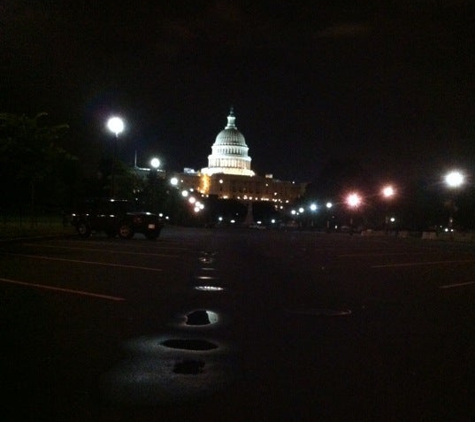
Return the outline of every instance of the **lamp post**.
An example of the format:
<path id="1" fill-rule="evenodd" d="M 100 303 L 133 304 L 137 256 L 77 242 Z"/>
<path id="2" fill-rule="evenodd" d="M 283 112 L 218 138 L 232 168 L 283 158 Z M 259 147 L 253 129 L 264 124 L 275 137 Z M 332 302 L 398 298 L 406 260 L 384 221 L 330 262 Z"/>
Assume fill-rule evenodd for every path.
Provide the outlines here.
<path id="1" fill-rule="evenodd" d="M 350 233 L 352 236 L 353 232 L 353 210 L 357 209 L 361 204 L 362 203 L 362 199 L 360 195 L 358 193 L 354 192 L 348 195 L 346 201 L 347 205 L 349 206 L 352 211 L 351 210 L 350 223 Z"/>
<path id="2" fill-rule="evenodd" d="M 394 196 L 396 192 L 392 185 L 388 185 L 383 188 L 381 192 L 383 197 L 387 202 L 388 203 Z M 387 235 L 390 223 L 390 217 L 388 214 L 389 205 L 385 205 L 385 213 L 384 226 L 385 232 Z"/>
<path id="3" fill-rule="evenodd" d="M 107 123 L 107 127 L 110 131 L 114 133 L 115 137 L 114 154 L 113 163 L 111 173 L 111 196 L 114 197 L 116 196 L 116 189 L 115 170 L 117 158 L 118 142 L 118 136 L 124 129 L 124 123 L 122 119 L 118 117 L 111 117 Z"/>
<path id="4" fill-rule="evenodd" d="M 326 229 L 327 233 L 330 232 L 330 210 L 332 209 L 333 205 L 333 203 L 329 201 L 328 201 L 325 206 L 326 206 L 326 211 L 327 209 L 326 215 L 327 219 L 326 224 Z"/>
<path id="5" fill-rule="evenodd" d="M 451 171 L 445 175 L 445 182 L 448 188 L 452 190 L 461 187 L 465 182 L 465 177 L 459 170 Z M 451 232 L 453 228 L 453 223 L 454 213 L 456 210 L 455 201 L 452 195 L 450 199 L 448 204 L 449 208 L 449 216 L 448 227 Z"/>

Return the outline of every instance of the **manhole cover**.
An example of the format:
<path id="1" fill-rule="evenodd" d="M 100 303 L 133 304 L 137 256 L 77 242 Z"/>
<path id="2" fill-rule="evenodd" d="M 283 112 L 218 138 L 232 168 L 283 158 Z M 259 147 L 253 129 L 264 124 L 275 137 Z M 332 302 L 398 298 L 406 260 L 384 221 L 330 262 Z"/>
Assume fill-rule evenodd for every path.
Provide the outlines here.
<path id="1" fill-rule="evenodd" d="M 206 340 L 196 339 L 171 339 L 163 342 L 162 341 L 162 345 L 171 348 L 176 349 L 196 351 L 204 351 L 216 349 L 219 347 L 217 345 Z"/>

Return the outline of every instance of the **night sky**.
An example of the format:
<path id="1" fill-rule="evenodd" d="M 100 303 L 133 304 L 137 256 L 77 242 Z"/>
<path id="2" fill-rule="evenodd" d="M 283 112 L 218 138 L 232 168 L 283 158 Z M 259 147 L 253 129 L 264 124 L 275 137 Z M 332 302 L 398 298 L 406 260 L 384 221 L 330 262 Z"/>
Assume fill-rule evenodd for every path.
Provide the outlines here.
<path id="1" fill-rule="evenodd" d="M 154 154 L 162 158 L 168 171 L 205 167 L 216 135 L 224 128 L 231 104 L 235 109 L 237 126 L 246 138 L 253 169 L 259 174 L 271 173 L 283 180 L 312 181 L 330 158 L 359 160 L 376 178 L 387 179 L 439 174 L 446 168 L 456 165 L 475 175 L 475 3 L 461 0 L 342 1 L 193 1 L 25 0 L 0 0 L 0 111 L 33 115 L 43 110 L 49 113 L 52 122 L 71 124 L 71 148 L 90 166 L 113 139 L 104 126 L 110 114 L 119 114 L 126 120 L 127 130 L 120 137 L 120 155 L 132 164 L 135 150 L 141 166 Z"/>

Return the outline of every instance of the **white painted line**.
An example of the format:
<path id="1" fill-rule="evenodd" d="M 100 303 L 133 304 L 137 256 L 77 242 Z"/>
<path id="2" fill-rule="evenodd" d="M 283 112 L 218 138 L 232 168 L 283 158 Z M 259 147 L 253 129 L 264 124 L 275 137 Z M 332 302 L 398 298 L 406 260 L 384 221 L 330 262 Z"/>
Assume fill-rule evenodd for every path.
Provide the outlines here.
<path id="1" fill-rule="evenodd" d="M 409 252 L 401 252 L 389 253 L 391 252 L 383 253 L 375 253 L 369 252 L 365 253 L 361 253 L 343 254 L 337 256 L 339 257 L 354 257 L 375 256 L 383 256 L 404 255 L 414 255 L 427 254 L 427 252 L 411 252 L 407 251 Z"/>
<path id="2" fill-rule="evenodd" d="M 164 270 L 157 268 L 126 265 L 110 263 L 99 262 L 93 261 L 75 260 L 62 258 L 56 258 L 44 256 L 40 256 L 23 254 L 7 253 L 2 254 L 21 257 L 33 259 L 41 259 L 45 260 L 66 262 L 93 265 L 98 265 L 114 267 L 130 269 L 135 269 L 149 271 L 160 272 Z"/>
<path id="3" fill-rule="evenodd" d="M 371 268 L 388 268 L 401 267 L 420 266 L 429 265 L 450 264 L 471 263 L 475 262 L 475 260 L 471 259 L 473 260 L 457 260 L 443 261 L 421 262 L 410 263 L 392 264 L 379 265 L 371 266 Z"/>
<path id="4" fill-rule="evenodd" d="M 62 288 L 51 286 L 44 285 L 40 284 L 30 283 L 13 280 L 2 278 L 0 278 L 0 282 L 8 283 L 12 284 L 25 286 L 30 287 L 67 293 L 79 295 L 103 299 L 114 301 L 125 301 L 124 298 L 105 295 L 82 291 Z"/>
<path id="5" fill-rule="evenodd" d="M 470 285 L 475 284 L 475 282 L 464 282 L 466 283 L 461 283 L 445 285 L 439 286 L 440 289 L 444 289 L 460 287 Z"/>
<path id="6" fill-rule="evenodd" d="M 105 245 L 109 246 L 112 245 L 116 246 L 121 245 L 127 245 L 127 248 L 143 249 L 145 244 L 147 248 L 151 249 L 185 251 L 189 251 L 190 247 L 173 246 L 169 246 L 165 244 L 161 241 L 153 242 L 148 241 L 145 243 L 141 242 L 140 239 L 130 240 L 113 239 L 97 238 L 95 239 L 93 238 L 89 240 L 85 239 L 69 240 L 68 243 L 81 244 L 89 244 L 97 246 L 100 245 Z M 62 242 L 66 242 L 64 239 Z"/>
<path id="7" fill-rule="evenodd" d="M 93 251 L 103 252 L 107 253 L 133 255 L 157 256 L 159 257 L 178 258 L 180 255 L 172 254 L 147 253 L 143 252 L 134 252 L 120 251 L 108 249 L 92 248 L 85 248 L 77 247 L 61 246 L 41 244 L 41 248 L 45 247 L 48 248 L 63 249 L 72 250 Z M 37 244 L 25 243 L 25 245 L 32 246 L 38 246 Z"/>

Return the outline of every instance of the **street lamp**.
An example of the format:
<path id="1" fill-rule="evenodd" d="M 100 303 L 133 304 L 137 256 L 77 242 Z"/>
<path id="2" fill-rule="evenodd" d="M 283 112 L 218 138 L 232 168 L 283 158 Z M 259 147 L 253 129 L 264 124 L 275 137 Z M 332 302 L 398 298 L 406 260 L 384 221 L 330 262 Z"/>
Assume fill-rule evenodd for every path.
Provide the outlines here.
<path id="1" fill-rule="evenodd" d="M 347 196 L 346 201 L 347 205 L 353 210 L 358 208 L 361 204 L 362 203 L 362 199 L 360 195 L 358 193 L 354 192 L 352 193 L 351 193 Z M 353 211 L 351 212 L 350 221 L 350 233 L 352 236 L 353 232 Z"/>
<path id="2" fill-rule="evenodd" d="M 117 158 L 118 140 L 118 136 L 124 129 L 124 123 L 122 119 L 118 117 L 111 117 L 107 123 L 107 127 L 111 132 L 115 134 L 114 157 L 111 174 L 111 196 L 115 198 L 116 192 L 115 169 Z"/>
<path id="3" fill-rule="evenodd" d="M 361 205 L 362 200 L 360 195 L 357 193 L 352 193 L 347 196 L 347 200 L 346 201 L 350 208 L 356 208 L 360 205 Z"/>
<path id="4" fill-rule="evenodd" d="M 159 168 L 161 163 L 159 159 L 157 158 L 152 158 L 151 162 L 150 163 L 152 167 L 156 170 Z"/>
<path id="5" fill-rule="evenodd" d="M 382 195 L 384 199 L 388 202 L 394 197 L 395 193 L 395 189 L 390 185 L 386 185 L 382 190 Z M 389 226 L 390 222 L 390 218 L 388 214 L 389 212 L 389 206 L 387 203 L 384 207 L 385 216 L 384 221 L 384 227 L 385 233 L 388 233 Z"/>
<path id="6" fill-rule="evenodd" d="M 464 183 L 465 179 L 463 174 L 459 171 L 452 171 L 445 175 L 445 181 L 448 187 L 451 188 L 455 188 L 459 187 Z"/>
<path id="7" fill-rule="evenodd" d="M 457 170 L 453 170 L 445 175 L 445 182 L 449 189 L 455 189 L 461 187 L 465 182 L 465 176 L 461 172 Z M 453 215 L 456 210 L 455 201 L 452 196 L 448 203 L 449 209 L 449 218 L 448 227 L 451 232 L 453 228 Z"/>
<path id="8" fill-rule="evenodd" d="M 395 195 L 395 191 L 393 187 L 389 185 L 387 186 L 385 186 L 382 191 L 382 195 L 386 198 L 390 198 L 394 196 Z"/>

